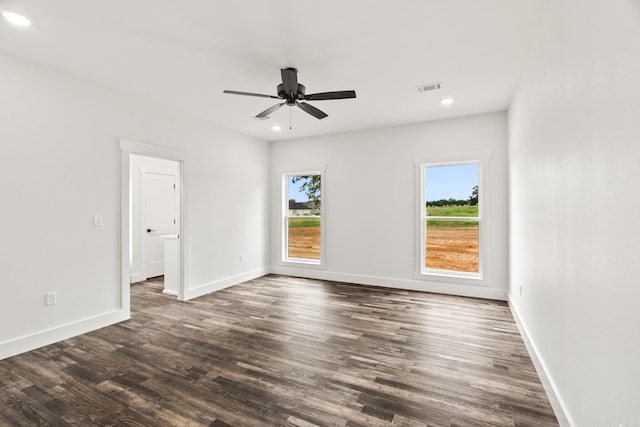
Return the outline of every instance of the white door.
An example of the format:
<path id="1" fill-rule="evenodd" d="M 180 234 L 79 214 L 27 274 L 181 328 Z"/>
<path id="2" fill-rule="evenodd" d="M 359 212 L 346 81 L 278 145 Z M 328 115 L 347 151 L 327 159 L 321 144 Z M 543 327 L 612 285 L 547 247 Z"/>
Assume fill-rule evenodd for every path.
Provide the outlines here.
<path id="1" fill-rule="evenodd" d="M 164 275 L 164 240 L 161 235 L 176 234 L 178 229 L 177 221 L 178 215 L 177 178 L 176 174 L 142 171 L 142 177 L 141 206 L 144 274 L 148 278 Z"/>

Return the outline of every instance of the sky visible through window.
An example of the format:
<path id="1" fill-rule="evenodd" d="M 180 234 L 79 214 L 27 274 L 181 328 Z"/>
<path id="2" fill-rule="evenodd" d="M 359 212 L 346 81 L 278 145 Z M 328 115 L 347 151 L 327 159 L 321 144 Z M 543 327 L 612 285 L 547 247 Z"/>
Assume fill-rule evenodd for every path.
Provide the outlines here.
<path id="1" fill-rule="evenodd" d="M 288 200 L 292 199 L 298 202 L 305 202 L 309 200 L 309 197 L 299 189 L 303 185 L 304 181 L 299 181 L 295 183 L 292 183 L 292 178 L 290 175 L 287 180 L 288 188 Z"/>
<path id="2" fill-rule="evenodd" d="M 426 179 L 425 192 L 425 201 L 434 201 L 452 198 L 456 200 L 467 200 L 471 194 L 474 186 L 479 185 L 479 164 L 471 164 L 431 166 L 426 168 L 425 181 Z"/>
<path id="3" fill-rule="evenodd" d="M 425 185 L 427 201 L 432 201 L 452 198 L 458 200 L 467 200 L 471 194 L 473 187 L 478 185 L 479 169 L 479 164 L 464 164 L 462 165 L 453 165 L 431 166 L 426 169 L 426 180 L 429 185 Z M 303 181 L 292 183 L 292 177 L 288 176 L 288 200 L 292 199 L 300 202 L 304 202 L 308 201 L 308 196 L 300 190 Z"/>

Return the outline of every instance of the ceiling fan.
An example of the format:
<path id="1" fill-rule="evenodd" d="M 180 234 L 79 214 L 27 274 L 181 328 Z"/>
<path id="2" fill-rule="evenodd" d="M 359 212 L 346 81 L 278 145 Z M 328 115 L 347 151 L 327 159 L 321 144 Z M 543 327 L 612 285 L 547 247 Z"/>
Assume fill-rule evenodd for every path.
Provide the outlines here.
<path id="1" fill-rule="evenodd" d="M 298 83 L 297 74 L 298 70 L 295 68 L 282 68 L 281 73 L 282 83 L 277 85 L 277 96 L 253 93 L 228 90 L 224 90 L 222 93 L 259 97 L 278 99 L 283 101 L 263 111 L 254 117 L 261 119 L 266 119 L 272 113 L 286 105 L 291 107 L 296 106 L 318 119 L 322 119 L 329 116 L 321 110 L 303 101 L 330 100 L 356 98 L 356 93 L 352 90 L 325 92 L 306 95 L 304 85 Z"/>

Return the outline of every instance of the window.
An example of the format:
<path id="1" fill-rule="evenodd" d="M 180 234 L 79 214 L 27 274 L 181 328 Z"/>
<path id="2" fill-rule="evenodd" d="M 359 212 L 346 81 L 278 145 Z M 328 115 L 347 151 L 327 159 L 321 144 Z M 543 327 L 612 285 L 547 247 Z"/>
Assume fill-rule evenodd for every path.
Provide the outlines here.
<path id="1" fill-rule="evenodd" d="M 284 183 L 285 207 L 283 244 L 284 252 L 283 257 L 284 261 L 312 264 L 321 264 L 323 258 L 322 253 L 322 174 L 315 172 L 296 174 L 284 174 Z"/>
<path id="2" fill-rule="evenodd" d="M 421 168 L 421 201 L 420 205 L 421 255 L 421 273 L 477 278 L 481 278 L 481 260 L 480 237 L 482 217 L 481 189 L 481 164 L 478 160 L 473 162 L 455 163 L 423 164 Z"/>

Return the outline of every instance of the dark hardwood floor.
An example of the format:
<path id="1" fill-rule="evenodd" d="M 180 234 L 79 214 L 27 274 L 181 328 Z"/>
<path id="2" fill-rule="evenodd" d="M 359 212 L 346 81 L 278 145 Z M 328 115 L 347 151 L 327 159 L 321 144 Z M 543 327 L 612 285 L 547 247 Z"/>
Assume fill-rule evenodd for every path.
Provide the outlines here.
<path id="1" fill-rule="evenodd" d="M 0 361 L 0 425 L 217 426 L 557 426 L 553 412 L 506 303 L 501 302 L 294 278 L 269 275 L 183 304 L 161 293 L 161 283 L 145 282 L 132 286 L 132 320 Z"/>

